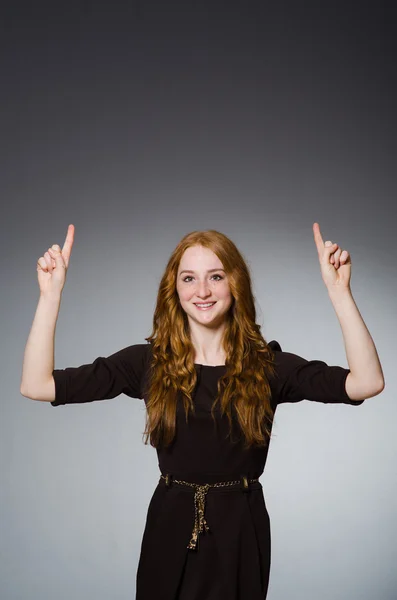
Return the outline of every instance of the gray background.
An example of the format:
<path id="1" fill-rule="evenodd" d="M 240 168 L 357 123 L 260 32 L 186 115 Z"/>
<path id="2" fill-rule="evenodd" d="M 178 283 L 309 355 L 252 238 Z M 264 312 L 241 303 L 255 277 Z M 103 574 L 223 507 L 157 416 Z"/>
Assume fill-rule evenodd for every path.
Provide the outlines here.
<path id="1" fill-rule="evenodd" d="M 272 564 L 268 600 L 391 600 L 397 597 L 395 385 L 396 279 L 395 206 L 396 104 L 394 22 L 389 3 L 279 2 L 147 2 L 112 3 L 9 3 L 2 6 L 1 61 L 1 236 L 0 240 L 2 356 L 0 534 L 0 596 L 2 600 L 133 599 L 136 571 L 148 503 L 159 478 L 156 451 L 143 443 L 144 401 L 121 397 L 85 405 L 54 408 L 22 397 L 19 392 L 24 349 L 38 300 L 36 261 L 53 243 L 63 244 L 68 224 L 75 224 L 75 240 L 56 333 L 55 368 L 81 365 L 143 340 L 150 332 L 157 289 L 168 257 L 182 236 L 193 230 L 214 228 L 230 236 L 247 259 L 253 276 L 259 323 L 266 340 L 277 339 L 285 351 L 347 367 L 341 330 L 322 280 L 311 225 L 319 221 L 324 240 L 335 241 L 352 254 L 352 293 L 376 344 L 386 378 L 386 390 L 359 407 L 326 405 L 307 401 L 278 408 L 265 474 L 261 478 L 272 527 Z"/>

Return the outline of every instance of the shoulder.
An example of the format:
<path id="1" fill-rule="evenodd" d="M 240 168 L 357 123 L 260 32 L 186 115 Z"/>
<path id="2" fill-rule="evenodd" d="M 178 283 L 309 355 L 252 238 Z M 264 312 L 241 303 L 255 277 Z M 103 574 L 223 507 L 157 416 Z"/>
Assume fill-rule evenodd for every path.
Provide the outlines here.
<path id="1" fill-rule="evenodd" d="M 133 397 L 143 398 L 149 364 L 152 353 L 151 343 L 140 343 L 128 346 L 116 352 L 105 359 L 108 363 L 112 364 L 116 372 L 123 375 L 123 379 L 127 382 L 128 391 L 124 393 Z"/>
<path id="2" fill-rule="evenodd" d="M 143 343 L 139 344 L 134 344 L 121 349 L 108 356 L 107 359 L 113 362 L 132 366 L 132 367 L 145 369 L 151 354 L 151 345 L 148 343 Z"/>
<path id="3" fill-rule="evenodd" d="M 278 341 L 274 340 L 272 340 L 267 344 L 273 351 L 277 351 L 282 352 L 281 346 L 280 345 Z"/>
<path id="4" fill-rule="evenodd" d="M 277 373 L 277 378 L 288 375 L 296 369 L 303 366 L 309 365 L 317 365 L 326 366 L 326 362 L 319 360 L 312 360 L 310 361 L 297 354 L 283 351 L 279 342 L 273 339 L 268 345 L 274 353 L 274 360 Z"/>

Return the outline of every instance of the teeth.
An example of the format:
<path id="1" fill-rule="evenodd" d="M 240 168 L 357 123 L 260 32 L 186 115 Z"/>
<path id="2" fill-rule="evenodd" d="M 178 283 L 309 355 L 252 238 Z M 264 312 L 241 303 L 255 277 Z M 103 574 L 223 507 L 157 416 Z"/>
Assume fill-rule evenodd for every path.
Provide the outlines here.
<path id="1" fill-rule="evenodd" d="M 196 303 L 197 306 L 203 307 L 207 307 L 212 305 L 216 302 L 211 302 L 213 303 L 201 304 Z"/>

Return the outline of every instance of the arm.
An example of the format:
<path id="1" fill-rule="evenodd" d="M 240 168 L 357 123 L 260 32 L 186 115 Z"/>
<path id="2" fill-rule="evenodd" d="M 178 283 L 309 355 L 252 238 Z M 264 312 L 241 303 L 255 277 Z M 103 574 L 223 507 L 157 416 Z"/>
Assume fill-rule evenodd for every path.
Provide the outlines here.
<path id="1" fill-rule="evenodd" d="M 142 398 L 141 384 L 150 348 L 149 344 L 136 344 L 123 349 L 107 357 L 98 357 L 92 363 L 64 369 L 54 369 L 54 341 L 56 324 L 59 312 L 62 291 L 65 283 L 67 270 L 74 238 L 74 225 L 69 225 L 65 243 L 62 250 L 55 244 L 37 261 L 37 268 L 40 291 L 40 298 L 25 350 L 20 391 L 22 395 L 37 400 L 49 402 L 54 406 L 75 403 L 90 402 L 94 400 L 113 398 L 122 393 L 135 398 Z"/>
<path id="2" fill-rule="evenodd" d="M 350 288 L 351 268 L 351 261 L 349 251 L 340 249 L 339 245 L 328 240 L 324 244 L 318 223 L 313 223 L 314 238 L 317 248 L 322 276 L 341 326 L 350 372 L 346 380 L 346 391 L 352 400 L 362 400 L 379 394 L 384 388 L 385 384 L 382 370 L 374 343 L 354 301 Z"/>
<path id="3" fill-rule="evenodd" d="M 375 345 L 356 305 L 350 289 L 334 292 L 329 289 L 329 295 L 340 324 L 342 331 L 350 372 L 346 380 L 346 391 L 351 399 L 356 400 L 365 399 L 376 395 L 383 391 L 385 385 L 383 373 Z"/>
<path id="4" fill-rule="evenodd" d="M 36 400 L 51 401 L 55 400 L 55 385 L 52 373 L 54 369 L 54 343 L 56 324 L 59 312 L 61 299 L 61 292 L 49 295 L 44 295 L 40 294 L 38 305 L 28 339 L 26 344 L 23 365 L 22 377 L 20 391 L 23 396 Z"/>
<path id="5" fill-rule="evenodd" d="M 55 329 L 59 311 L 62 291 L 66 280 L 66 274 L 70 259 L 71 252 L 74 240 L 74 227 L 71 223 L 68 228 L 65 242 L 62 249 L 54 244 L 37 262 L 37 273 L 40 292 L 40 296 L 35 316 L 25 349 L 22 377 L 20 389 L 21 394 L 32 399 L 51 401 L 55 399 L 55 382 L 52 374 L 54 367 L 54 345 Z"/>

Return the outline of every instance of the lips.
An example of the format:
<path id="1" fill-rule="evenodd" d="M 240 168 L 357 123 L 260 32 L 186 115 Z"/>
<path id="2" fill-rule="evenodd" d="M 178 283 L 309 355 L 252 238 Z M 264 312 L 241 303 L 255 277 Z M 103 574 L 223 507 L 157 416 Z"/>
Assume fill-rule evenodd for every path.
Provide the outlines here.
<path id="1" fill-rule="evenodd" d="M 212 302 L 198 303 L 193 303 L 196 305 L 200 305 L 200 306 L 213 304 L 217 301 L 210 301 Z"/>
<path id="2" fill-rule="evenodd" d="M 198 303 L 194 303 L 198 309 L 203 311 L 204 310 L 208 310 L 212 308 L 215 305 L 216 301 L 212 303 L 203 303 L 205 304 L 204 306 L 200 306 Z M 209 304 L 208 306 L 206 305 Z"/>

